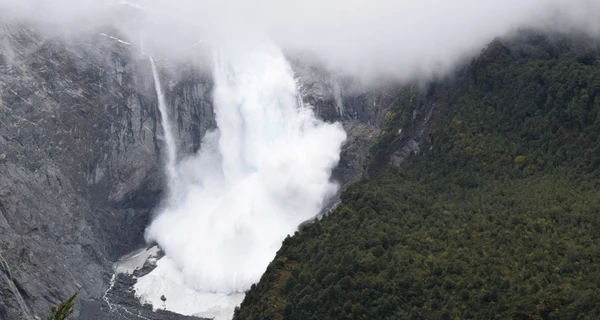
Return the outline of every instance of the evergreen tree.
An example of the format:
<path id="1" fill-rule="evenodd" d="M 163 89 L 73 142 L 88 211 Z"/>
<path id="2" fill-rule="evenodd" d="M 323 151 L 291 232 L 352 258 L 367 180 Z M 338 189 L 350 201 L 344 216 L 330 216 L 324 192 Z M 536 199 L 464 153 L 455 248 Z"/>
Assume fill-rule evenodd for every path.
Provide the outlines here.
<path id="1" fill-rule="evenodd" d="M 75 293 L 67 300 L 63 302 L 57 306 L 51 306 L 51 315 L 46 320 L 64 320 L 68 318 L 74 311 L 74 303 L 76 296 L 77 298 L 78 293 Z"/>

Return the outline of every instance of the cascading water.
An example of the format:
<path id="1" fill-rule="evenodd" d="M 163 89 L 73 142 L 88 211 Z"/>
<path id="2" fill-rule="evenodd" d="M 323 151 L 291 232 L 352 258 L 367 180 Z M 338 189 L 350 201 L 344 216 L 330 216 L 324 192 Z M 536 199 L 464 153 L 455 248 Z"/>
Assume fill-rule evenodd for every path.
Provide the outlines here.
<path id="1" fill-rule="evenodd" d="M 167 308 L 180 313 L 207 316 L 216 315 L 187 309 L 178 292 L 191 288 L 198 292 L 211 293 L 216 296 L 201 295 L 188 303 L 198 307 L 215 308 L 232 302 L 222 302 L 233 294 L 243 292 L 259 280 L 286 236 L 294 232 L 300 223 L 312 218 L 319 212 L 325 200 L 336 192 L 337 186 L 330 182 L 331 171 L 339 160 L 340 149 L 346 135 L 339 124 L 327 124 L 317 119 L 310 108 L 301 102 L 293 72 L 280 49 L 268 41 L 239 50 L 222 50 L 214 54 L 214 77 L 215 81 L 214 102 L 218 130 L 207 134 L 197 155 L 178 164 L 177 193 L 147 229 L 147 240 L 158 242 L 167 255 L 153 272 L 138 281 L 136 289 L 140 297 L 156 304 L 159 293 L 147 293 L 160 287 L 167 298 Z M 178 295 L 174 302 L 170 305 L 169 295 Z M 227 306 L 226 312 L 233 312 L 233 306 Z M 239 295 L 233 303 L 240 304 Z"/>
<path id="2" fill-rule="evenodd" d="M 159 73 L 154 60 L 152 56 L 148 56 L 151 64 L 155 86 L 156 94 L 157 92 L 159 110 L 161 117 L 161 123 L 164 133 L 164 138 L 166 150 L 166 171 L 169 184 L 173 184 L 176 180 L 176 174 L 177 148 L 168 113 L 167 108 L 167 104 L 162 90 Z"/>

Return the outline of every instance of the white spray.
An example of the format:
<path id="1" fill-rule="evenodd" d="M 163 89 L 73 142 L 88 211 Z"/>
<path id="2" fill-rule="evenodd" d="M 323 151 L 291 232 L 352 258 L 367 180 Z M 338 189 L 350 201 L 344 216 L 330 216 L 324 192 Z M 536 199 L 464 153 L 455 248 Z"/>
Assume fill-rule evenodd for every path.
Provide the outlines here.
<path id="1" fill-rule="evenodd" d="M 259 44 L 235 49 L 227 48 L 214 54 L 214 76 L 215 80 L 214 103 L 218 130 L 208 133 L 204 139 L 201 150 L 195 157 L 182 161 L 178 166 L 178 194 L 158 216 L 147 230 L 147 239 L 157 241 L 177 267 L 188 285 L 200 291 L 225 293 L 242 292 L 258 281 L 286 236 L 294 232 L 300 223 L 312 218 L 318 213 L 326 199 L 335 193 L 337 186 L 330 182 L 331 171 L 339 160 L 340 148 L 346 136 L 340 124 L 328 124 L 316 119 L 311 109 L 302 104 L 291 67 L 278 47 L 266 41 Z"/>

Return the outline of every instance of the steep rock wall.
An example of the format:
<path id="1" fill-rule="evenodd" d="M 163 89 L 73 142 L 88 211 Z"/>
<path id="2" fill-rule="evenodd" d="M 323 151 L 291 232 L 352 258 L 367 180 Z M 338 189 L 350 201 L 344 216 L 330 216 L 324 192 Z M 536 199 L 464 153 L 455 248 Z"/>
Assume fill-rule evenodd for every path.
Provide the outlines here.
<path id="1" fill-rule="evenodd" d="M 79 290 L 81 301 L 99 304 L 108 287 L 113 261 L 143 244 L 143 231 L 160 199 L 164 184 L 162 156 L 163 136 L 153 79 L 148 59 L 137 46 L 119 38 L 118 32 L 109 28 L 90 33 L 68 36 L 44 33 L 31 24 L 7 23 L 0 26 L 0 251 L 3 259 L 0 268 L 0 319 L 19 319 L 37 315 L 43 318 L 50 307 Z M 301 84 L 304 100 L 314 106 L 317 115 L 327 121 L 341 121 L 348 134 L 339 163 L 332 176 L 343 188 L 364 175 L 363 165 L 371 144 L 380 136 L 386 113 L 396 101 L 398 87 L 368 88 L 351 79 L 329 74 L 324 68 L 301 60 L 290 59 Z M 203 135 L 216 125 L 212 105 L 212 74 L 192 63 L 175 63 L 156 57 L 178 141 L 179 158 L 195 153 L 200 147 Z"/>
<path id="2" fill-rule="evenodd" d="M 107 287 L 112 260 L 142 244 L 142 233 L 153 207 L 158 203 L 163 185 L 161 163 L 162 133 L 153 80 L 147 58 L 138 49 L 99 33 L 70 36 L 67 41 L 62 36 L 43 34 L 31 24 L 9 23 L 0 27 L 0 252 L 6 262 L 0 270 L 6 277 L 0 277 L 0 319 L 17 319 L 37 315 L 43 317 L 49 307 L 79 290 L 81 299 L 99 299 Z M 182 149 L 189 152 L 196 150 L 205 131 L 214 125 L 210 95 L 211 83 L 198 80 L 208 78 L 188 66 L 183 66 L 184 74 L 176 80 L 169 79 L 166 90 L 169 102 L 178 107 L 172 111 L 178 122 L 178 136 Z M 26 303 L 25 309 L 19 302 L 19 294 Z"/>

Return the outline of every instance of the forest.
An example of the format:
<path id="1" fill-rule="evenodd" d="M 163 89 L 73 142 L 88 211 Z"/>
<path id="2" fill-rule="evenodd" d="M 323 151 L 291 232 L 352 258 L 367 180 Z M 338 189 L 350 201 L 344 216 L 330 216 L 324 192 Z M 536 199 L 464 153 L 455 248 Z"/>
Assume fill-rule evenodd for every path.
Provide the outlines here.
<path id="1" fill-rule="evenodd" d="M 348 188 L 342 195 L 342 202 L 332 213 L 287 238 L 259 283 L 252 287 L 236 314 L 235 319 L 456 319 L 600 319 L 600 41 L 580 35 L 545 34 L 534 31 L 523 31 L 514 36 L 495 40 L 452 78 L 440 80 L 424 89 L 407 89 L 401 93 L 378 142 L 371 149 L 368 177 Z M 411 114 L 432 104 L 437 105 L 436 116 L 420 152 L 397 168 L 387 165 L 385 161 L 402 138 L 397 129 L 411 127 Z"/>

